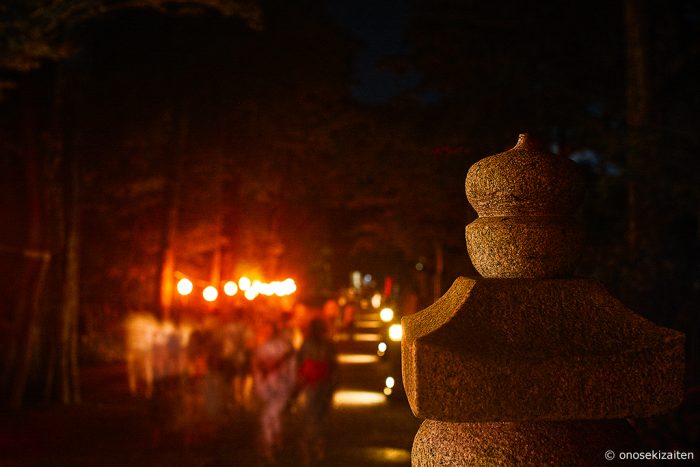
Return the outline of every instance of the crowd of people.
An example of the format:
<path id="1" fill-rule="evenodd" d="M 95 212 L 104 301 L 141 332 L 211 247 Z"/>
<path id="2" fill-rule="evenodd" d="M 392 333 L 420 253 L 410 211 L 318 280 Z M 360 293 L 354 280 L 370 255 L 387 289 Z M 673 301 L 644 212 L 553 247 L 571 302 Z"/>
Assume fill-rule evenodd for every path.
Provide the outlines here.
<path id="1" fill-rule="evenodd" d="M 300 451 L 305 464 L 310 465 L 324 457 L 326 426 L 337 376 L 335 348 L 329 335 L 333 327 L 321 310 L 314 310 L 300 305 L 292 311 L 238 307 L 224 313 L 213 311 L 198 313 L 195 319 L 181 322 L 160 321 L 145 313 L 131 315 L 126 322 L 126 355 L 129 389 L 133 396 L 149 399 L 153 408 L 154 428 L 154 443 L 159 443 L 163 436 L 181 435 L 184 443 L 194 444 L 202 437 L 210 435 L 232 414 L 244 412 L 256 414 L 258 421 L 260 455 L 269 463 L 274 463 L 285 442 L 284 419 L 292 407 L 301 416 Z"/>

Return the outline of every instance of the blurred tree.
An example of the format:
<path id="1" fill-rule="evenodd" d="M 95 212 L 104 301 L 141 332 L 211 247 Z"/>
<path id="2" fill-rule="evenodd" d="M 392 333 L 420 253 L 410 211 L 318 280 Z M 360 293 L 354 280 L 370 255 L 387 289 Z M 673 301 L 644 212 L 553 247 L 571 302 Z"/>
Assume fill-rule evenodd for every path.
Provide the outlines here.
<path id="1" fill-rule="evenodd" d="M 14 0 L 6 0 L 0 11 L 0 35 L 3 39 L 0 43 L 0 69 L 8 69 L 24 71 L 38 68 L 44 61 L 65 59 L 75 52 L 75 45 L 66 39 L 70 29 L 80 24 L 115 11 L 131 9 L 150 9 L 162 13 L 192 14 L 207 10 L 215 11 L 225 16 L 233 16 L 243 18 L 252 29 L 261 29 L 262 25 L 259 4 L 256 0 Z"/>
<path id="2" fill-rule="evenodd" d="M 324 281 L 329 272 L 320 273 L 332 258 L 327 257 L 315 267 L 319 251 L 330 252 L 327 212 L 338 207 L 338 176 L 331 174 L 342 161 L 330 151 L 332 135 L 352 113 L 348 106 L 349 44 L 325 18 L 321 3 L 311 1 L 304 8 L 277 1 L 265 4 L 266 31 L 260 35 L 225 20 L 217 21 L 210 17 L 164 21 L 149 15 L 118 17 L 84 32 L 86 43 L 96 44 L 82 56 L 89 83 L 102 83 L 89 89 L 90 102 L 82 110 L 86 132 L 94 137 L 84 143 L 86 151 L 100 144 L 103 157 L 89 161 L 92 178 L 88 188 L 93 204 L 103 203 L 93 223 L 110 211 L 117 215 L 113 232 L 104 236 L 105 227 L 91 229 L 101 241 L 116 242 L 122 225 L 144 225 L 144 218 L 153 217 L 152 204 L 139 202 L 140 195 L 152 196 L 165 188 L 160 184 L 146 184 L 146 190 L 123 190 L 153 180 L 163 181 L 176 164 L 176 154 L 183 154 L 184 174 L 181 187 L 178 230 L 174 238 L 177 271 L 207 281 L 221 247 L 221 277 L 231 277 L 251 269 L 272 278 L 299 272 L 311 284 Z M 125 254 L 111 256 L 112 271 L 127 281 L 127 271 L 135 270 L 152 277 L 153 254 L 145 252 L 153 247 L 135 237 L 127 242 L 143 253 L 137 260 Z M 187 121 L 187 138 L 179 143 L 177 135 L 154 122 L 175 103 Z M 99 281 L 99 269 L 95 269 L 93 291 L 108 291 Z M 115 72 L 113 61 L 129 64 Z M 155 138 L 163 139 L 163 148 L 148 141 Z M 143 41 L 152 44 L 148 50 L 137 48 Z M 130 31 L 123 31 L 123 21 L 130 23 Z M 153 234 L 143 237 L 152 245 Z M 135 295 L 150 297 L 150 291 Z"/>
<path id="3" fill-rule="evenodd" d="M 18 330 L 9 346 L 3 374 L 3 392 L 10 406 L 16 408 L 22 405 L 29 379 L 33 374 L 48 400 L 53 398 L 54 374 L 58 374 L 60 398 L 66 404 L 80 401 L 78 373 L 78 329 L 80 298 L 81 202 L 81 168 L 78 153 L 72 148 L 79 133 L 68 124 L 75 118 L 70 108 L 75 102 L 66 98 L 66 81 L 72 77 L 66 66 L 58 64 L 49 75 L 53 81 L 50 105 L 24 99 L 20 104 L 32 110 L 25 111 L 24 128 L 28 142 L 43 134 L 43 144 L 25 143 L 27 171 L 26 183 L 31 211 L 28 228 L 30 244 L 27 249 L 4 246 L 6 252 L 43 252 L 24 255 L 30 263 L 39 259 L 39 268 L 27 264 L 16 300 L 15 313 L 8 318 L 11 328 Z M 69 37 L 76 26 L 112 11 L 134 8 L 149 8 L 157 11 L 189 14 L 204 9 L 244 18 L 251 27 L 260 28 L 260 18 L 257 3 L 241 1 L 211 0 L 188 2 L 175 1 L 119 2 L 95 1 L 19 1 L 5 2 L 0 9 L 0 69 L 5 71 L 26 71 L 36 68 L 45 60 L 65 59 L 75 52 Z M 43 111 L 50 117 L 39 125 L 34 113 Z M 26 92 L 35 91 L 28 82 Z M 53 279 L 46 288 L 47 275 Z M 52 272 L 47 271 L 50 258 Z M 9 87 L 7 80 L 0 89 Z"/>

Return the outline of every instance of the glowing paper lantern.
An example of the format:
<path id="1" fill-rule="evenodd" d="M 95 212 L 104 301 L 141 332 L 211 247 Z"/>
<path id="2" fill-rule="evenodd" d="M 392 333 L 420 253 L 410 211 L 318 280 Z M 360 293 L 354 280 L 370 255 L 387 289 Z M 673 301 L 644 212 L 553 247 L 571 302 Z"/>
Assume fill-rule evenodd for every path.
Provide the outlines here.
<path id="1" fill-rule="evenodd" d="M 239 279 L 238 285 L 241 291 L 247 291 L 251 286 L 251 280 L 247 277 L 244 276 Z"/>
<path id="2" fill-rule="evenodd" d="M 229 281 L 225 283 L 224 288 L 224 293 L 228 296 L 233 296 L 237 293 L 238 289 L 238 287 L 235 282 L 231 281 Z"/>
<path id="3" fill-rule="evenodd" d="M 202 294 L 203 298 L 208 302 L 212 302 L 216 300 L 218 297 L 218 292 L 216 288 L 212 286 L 208 286 L 203 290 Z"/>
<path id="4" fill-rule="evenodd" d="M 186 278 L 181 278 L 178 282 L 176 287 L 179 294 L 183 296 L 187 296 L 188 295 L 192 292 L 193 288 L 193 284 L 190 280 Z"/>

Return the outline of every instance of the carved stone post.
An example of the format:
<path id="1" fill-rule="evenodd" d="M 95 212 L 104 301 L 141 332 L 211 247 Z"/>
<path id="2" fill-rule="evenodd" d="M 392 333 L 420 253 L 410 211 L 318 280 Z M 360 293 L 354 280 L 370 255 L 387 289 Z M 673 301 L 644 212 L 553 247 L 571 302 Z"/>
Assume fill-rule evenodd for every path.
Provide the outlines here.
<path id="1" fill-rule="evenodd" d="M 630 311 L 594 280 L 571 277 L 582 243 L 582 227 L 577 216 L 583 196 L 583 180 L 575 164 L 567 159 L 542 152 L 523 134 L 513 149 L 481 160 L 470 168 L 466 181 L 467 198 L 480 217 L 466 227 L 467 250 L 481 278 L 460 277 L 440 299 L 425 310 L 403 318 L 403 383 L 414 415 L 425 419 L 415 438 L 412 456 L 413 466 L 492 465 L 609 465 L 605 451 L 634 451 L 635 437 L 625 418 L 651 415 L 669 410 L 683 400 L 684 334 L 658 326 Z"/>

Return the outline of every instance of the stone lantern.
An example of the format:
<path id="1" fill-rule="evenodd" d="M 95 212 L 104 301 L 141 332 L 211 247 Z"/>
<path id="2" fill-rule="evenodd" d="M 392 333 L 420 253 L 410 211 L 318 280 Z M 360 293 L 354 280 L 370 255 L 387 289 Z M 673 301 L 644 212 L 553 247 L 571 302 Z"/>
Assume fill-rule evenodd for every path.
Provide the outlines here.
<path id="1" fill-rule="evenodd" d="M 404 385 L 413 413 L 424 420 L 415 438 L 412 455 L 413 466 L 506 465 L 609 465 L 607 455 L 635 449 L 635 434 L 625 419 L 662 413 L 680 404 L 683 396 L 684 334 L 658 326 L 628 310 L 595 280 L 571 277 L 583 242 L 583 230 L 578 214 L 584 193 L 582 177 L 576 165 L 568 159 L 542 152 L 526 135 L 521 135 L 515 148 L 486 158 L 471 166 L 466 179 L 466 196 L 480 217 L 466 227 L 467 249 L 480 278 L 459 277 L 441 298 L 425 310 L 403 318 L 402 360 Z"/>

